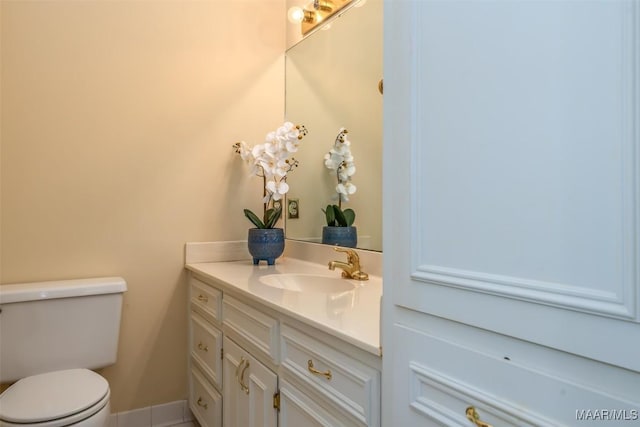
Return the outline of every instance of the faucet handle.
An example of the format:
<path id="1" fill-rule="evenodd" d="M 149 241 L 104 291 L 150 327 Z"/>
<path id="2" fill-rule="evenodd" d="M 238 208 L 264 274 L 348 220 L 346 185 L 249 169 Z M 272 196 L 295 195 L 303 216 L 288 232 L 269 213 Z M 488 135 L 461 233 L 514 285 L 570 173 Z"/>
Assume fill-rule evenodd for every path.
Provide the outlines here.
<path id="1" fill-rule="evenodd" d="M 359 263 L 359 257 L 356 251 L 352 249 L 348 248 L 338 247 L 340 246 L 334 246 L 334 251 L 338 252 L 342 252 L 347 254 L 348 262 L 353 263 Z"/>
<path id="2" fill-rule="evenodd" d="M 358 253 L 354 250 L 350 248 L 345 248 L 337 246 L 334 246 L 334 250 L 338 252 L 341 252 L 346 253 L 347 257 L 347 262 L 352 265 L 355 269 L 355 270 L 359 270 L 360 268 L 360 261 Z"/>

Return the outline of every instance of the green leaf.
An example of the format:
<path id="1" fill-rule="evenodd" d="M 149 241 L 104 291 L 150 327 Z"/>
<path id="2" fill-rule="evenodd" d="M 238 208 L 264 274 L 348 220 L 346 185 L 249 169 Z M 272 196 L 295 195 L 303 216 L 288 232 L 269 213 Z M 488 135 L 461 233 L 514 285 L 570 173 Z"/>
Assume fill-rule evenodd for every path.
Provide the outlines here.
<path id="1" fill-rule="evenodd" d="M 327 222 L 327 226 L 335 226 L 335 215 L 334 210 L 332 205 L 327 205 L 327 207 L 325 211 L 326 220 Z"/>
<path id="2" fill-rule="evenodd" d="M 273 228 L 280 217 L 281 217 L 282 211 L 281 209 L 277 209 L 271 208 L 265 213 L 265 228 Z"/>
<path id="3" fill-rule="evenodd" d="M 350 208 L 345 210 L 344 211 L 343 213 L 346 220 L 347 227 L 348 226 L 352 226 L 355 220 L 355 213 L 352 208 L 351 210 Z"/>
<path id="4" fill-rule="evenodd" d="M 259 228 L 261 229 L 266 227 L 260 218 L 251 211 L 248 209 L 244 209 L 244 213 L 247 218 L 257 227 L 255 228 Z"/>
<path id="5" fill-rule="evenodd" d="M 340 208 L 336 205 L 333 205 L 334 212 L 335 214 L 335 218 L 338 224 L 338 226 L 345 227 L 347 226 L 347 221 L 343 213 Z"/>

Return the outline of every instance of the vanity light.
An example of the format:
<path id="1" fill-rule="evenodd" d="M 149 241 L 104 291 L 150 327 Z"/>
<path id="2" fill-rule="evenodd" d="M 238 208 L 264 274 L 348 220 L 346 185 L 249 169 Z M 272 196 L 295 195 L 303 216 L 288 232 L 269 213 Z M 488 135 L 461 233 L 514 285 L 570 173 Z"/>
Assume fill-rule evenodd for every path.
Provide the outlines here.
<path id="1" fill-rule="evenodd" d="M 288 11 L 288 18 L 290 22 L 295 23 L 300 23 L 304 22 L 311 23 L 315 21 L 315 14 L 313 11 L 307 10 L 297 6 L 293 6 Z"/>
<path id="2" fill-rule="evenodd" d="M 333 12 L 334 4 L 331 0 L 314 0 L 313 3 L 313 7 L 316 11 L 320 11 L 329 13 Z"/>
<path id="3" fill-rule="evenodd" d="M 301 26 L 301 32 L 304 36 L 319 25 L 319 24 L 335 14 L 353 1 L 354 0 L 312 0 L 302 8 L 297 6 L 291 7 L 288 11 L 288 19 L 292 22 L 297 23 L 299 22 Z"/>

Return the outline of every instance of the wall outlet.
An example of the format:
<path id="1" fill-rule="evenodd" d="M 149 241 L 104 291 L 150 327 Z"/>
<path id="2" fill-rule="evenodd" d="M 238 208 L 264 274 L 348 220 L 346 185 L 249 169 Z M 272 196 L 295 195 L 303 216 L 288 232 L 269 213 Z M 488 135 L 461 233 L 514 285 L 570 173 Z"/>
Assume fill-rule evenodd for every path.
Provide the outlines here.
<path id="1" fill-rule="evenodd" d="M 299 199 L 288 199 L 287 202 L 287 211 L 288 219 L 298 219 L 299 217 Z"/>

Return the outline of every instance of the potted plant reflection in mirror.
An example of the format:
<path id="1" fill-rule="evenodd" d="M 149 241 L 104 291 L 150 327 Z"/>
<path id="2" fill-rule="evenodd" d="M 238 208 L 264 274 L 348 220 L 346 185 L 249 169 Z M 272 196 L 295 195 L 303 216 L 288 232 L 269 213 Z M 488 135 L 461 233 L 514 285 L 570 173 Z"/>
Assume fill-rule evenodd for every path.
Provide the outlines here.
<path id="1" fill-rule="evenodd" d="M 322 236 L 322 243 L 348 247 L 357 247 L 357 229 L 353 224 L 355 220 L 355 213 L 352 208 L 342 209 L 343 202 L 348 202 L 350 197 L 358 190 L 351 180 L 356 171 L 354 160 L 350 147 L 352 142 L 347 137 L 348 132 L 345 128 L 341 128 L 330 151 L 324 157 L 324 163 L 326 168 L 335 175 L 337 181 L 333 198 L 338 204 L 330 204 L 324 209 L 327 225 L 323 227 Z"/>

